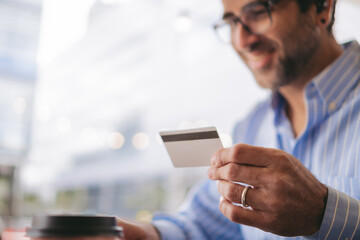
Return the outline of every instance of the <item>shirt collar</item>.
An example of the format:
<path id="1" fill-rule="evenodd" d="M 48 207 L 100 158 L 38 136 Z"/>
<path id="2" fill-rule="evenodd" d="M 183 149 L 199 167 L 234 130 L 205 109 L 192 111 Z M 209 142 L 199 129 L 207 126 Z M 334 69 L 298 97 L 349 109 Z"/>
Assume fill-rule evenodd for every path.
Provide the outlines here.
<path id="1" fill-rule="evenodd" d="M 360 75 L 360 47 L 357 41 L 351 41 L 342 45 L 344 51 L 340 57 L 339 57 L 319 74 L 307 85 L 305 92 L 307 100 L 317 93 L 320 96 L 326 106 L 328 114 L 335 111 L 342 105 L 349 93 L 359 81 Z"/>

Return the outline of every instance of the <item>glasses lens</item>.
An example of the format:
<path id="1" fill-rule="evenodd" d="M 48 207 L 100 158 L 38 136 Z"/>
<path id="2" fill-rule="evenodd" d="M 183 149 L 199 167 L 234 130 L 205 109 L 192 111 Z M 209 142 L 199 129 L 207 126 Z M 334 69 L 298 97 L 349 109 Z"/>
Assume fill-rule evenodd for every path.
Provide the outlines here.
<path id="1" fill-rule="evenodd" d="M 216 32 L 216 33 L 220 39 L 224 42 L 229 43 L 231 39 L 231 26 L 229 22 L 225 21 L 222 21 L 217 24 L 216 24 L 214 28 Z"/>
<path id="2" fill-rule="evenodd" d="M 252 33 L 259 34 L 263 33 L 267 30 L 268 30 L 271 25 L 271 21 L 270 10 L 269 12 L 265 5 L 261 4 L 256 4 L 242 12 L 241 17 L 240 17 L 242 21 L 248 28 Z"/>
<path id="3" fill-rule="evenodd" d="M 267 31 L 270 27 L 272 23 L 270 12 L 264 4 L 256 2 L 256 3 L 246 6 L 243 10 L 239 18 L 235 16 L 232 16 L 223 20 L 222 20 L 215 25 L 214 28 L 217 34 L 221 40 L 227 43 L 231 42 L 231 38 L 235 28 L 237 27 L 237 22 L 241 23 L 246 30 L 252 33 L 257 34 L 261 34 Z"/>

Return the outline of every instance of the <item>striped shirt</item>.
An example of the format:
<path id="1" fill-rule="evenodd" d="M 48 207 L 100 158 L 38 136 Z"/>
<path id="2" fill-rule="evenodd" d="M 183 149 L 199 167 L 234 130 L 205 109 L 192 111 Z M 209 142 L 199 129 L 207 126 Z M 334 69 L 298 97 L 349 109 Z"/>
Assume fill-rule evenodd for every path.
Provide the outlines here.
<path id="1" fill-rule="evenodd" d="M 272 94 L 268 100 L 260 104 L 242 121 L 235 126 L 234 133 L 234 141 L 253 145 L 280 149 L 291 154 L 301 161 L 320 181 L 328 186 L 328 199 L 322 224 L 319 231 L 312 236 L 287 238 L 264 232 L 258 229 L 237 224 L 227 219 L 219 210 L 219 194 L 213 181 L 207 180 L 194 187 L 183 204 L 175 214 L 156 214 L 152 222 L 159 230 L 163 239 L 179 240 L 184 239 L 200 240 L 205 239 L 246 239 L 250 240 L 259 239 L 360 239 L 360 111 L 360 45 L 355 41 L 343 45 L 344 51 L 342 55 L 317 76 L 306 86 L 305 95 L 308 114 L 307 125 L 303 134 L 295 138 L 289 121 L 284 110 L 285 100 L 277 93 Z"/>

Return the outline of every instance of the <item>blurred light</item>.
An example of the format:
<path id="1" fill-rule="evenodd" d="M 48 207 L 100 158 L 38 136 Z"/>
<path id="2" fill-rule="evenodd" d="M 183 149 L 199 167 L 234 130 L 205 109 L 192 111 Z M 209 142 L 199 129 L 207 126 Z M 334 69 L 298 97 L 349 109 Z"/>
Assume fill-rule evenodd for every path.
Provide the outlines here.
<path id="1" fill-rule="evenodd" d="M 178 125 L 178 129 L 186 129 L 193 128 L 193 124 L 189 121 L 183 121 Z"/>
<path id="2" fill-rule="evenodd" d="M 71 128 L 71 121 L 68 117 L 64 116 L 60 117 L 59 117 L 56 122 L 56 128 L 59 133 L 65 133 L 69 132 L 69 131 Z"/>
<path id="3" fill-rule="evenodd" d="M 112 132 L 114 133 L 111 133 L 108 139 L 108 146 L 112 149 L 120 149 L 124 144 L 125 140 L 124 136 L 120 133 L 116 132 Z"/>
<path id="4" fill-rule="evenodd" d="M 144 133 L 140 133 L 142 132 L 135 134 L 132 139 L 132 143 L 135 148 L 139 150 L 143 150 L 148 147 L 150 140 L 148 136 Z"/>
<path id="5" fill-rule="evenodd" d="M 86 127 L 82 130 L 81 134 L 83 141 L 89 143 L 93 143 L 98 142 L 99 136 L 98 132 L 94 128 L 90 127 Z"/>
<path id="6" fill-rule="evenodd" d="M 220 138 L 223 144 L 223 145 L 225 148 L 228 147 L 232 146 L 233 142 L 232 137 L 230 135 L 226 134 L 220 134 Z"/>
<path id="7" fill-rule="evenodd" d="M 129 2 L 132 0 L 101 0 L 101 4 L 102 3 L 106 5 L 119 4 L 124 4 Z"/>
<path id="8" fill-rule="evenodd" d="M 40 105 L 42 106 L 37 106 L 36 113 L 37 118 L 41 121 L 44 122 L 50 121 L 49 120 L 51 115 L 49 106 L 47 105 Z"/>
<path id="9" fill-rule="evenodd" d="M 26 108 L 26 100 L 24 98 L 20 97 L 16 99 L 15 100 L 13 104 L 14 111 L 19 114 L 23 114 L 25 112 Z"/>
<path id="10" fill-rule="evenodd" d="M 3 147 L 13 149 L 18 149 L 22 147 L 25 143 L 24 144 L 24 139 L 19 136 L 15 134 L 11 134 L 11 133 L 9 134 L 5 134 L 3 137 Z"/>
<path id="11" fill-rule="evenodd" d="M 95 0 L 57 1 L 59 0 L 47 0 L 42 2 L 42 16 L 39 51 L 38 56 L 38 61 L 40 65 L 45 66 L 55 60 L 85 36 L 88 27 L 89 15 Z"/>
<path id="12" fill-rule="evenodd" d="M 156 134 L 156 141 L 161 145 L 163 145 L 163 142 L 161 137 L 160 134 Z"/>
<path id="13" fill-rule="evenodd" d="M 181 15 L 175 20 L 174 25 L 175 30 L 182 33 L 189 32 L 192 28 L 192 21 L 189 17 L 184 15 Z"/>
<path id="14" fill-rule="evenodd" d="M 194 122 L 193 125 L 195 128 L 199 128 L 209 126 L 209 125 L 206 121 L 202 120 L 198 120 Z"/>

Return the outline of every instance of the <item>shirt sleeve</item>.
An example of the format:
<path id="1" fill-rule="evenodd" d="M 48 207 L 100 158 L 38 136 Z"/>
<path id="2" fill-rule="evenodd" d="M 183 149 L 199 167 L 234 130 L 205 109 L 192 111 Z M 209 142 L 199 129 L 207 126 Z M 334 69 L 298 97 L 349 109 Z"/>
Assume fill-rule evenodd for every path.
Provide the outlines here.
<path id="1" fill-rule="evenodd" d="M 185 201 L 175 214 L 155 213 L 152 223 L 160 233 L 162 240 L 183 240 L 194 239 L 198 240 L 215 239 L 229 240 L 232 239 L 242 239 L 241 231 L 239 225 L 227 219 L 219 210 L 219 199 L 220 195 L 217 191 L 216 186 L 214 181 L 207 180 L 199 185 L 194 187 L 188 195 Z"/>
<path id="2" fill-rule="evenodd" d="M 315 234 L 306 238 L 308 239 L 319 239 L 324 240 L 329 239 L 360 239 L 360 201 L 352 197 L 334 189 L 328 186 L 328 196 L 327 203 L 323 220 L 319 231 Z"/>

